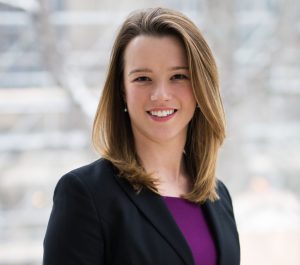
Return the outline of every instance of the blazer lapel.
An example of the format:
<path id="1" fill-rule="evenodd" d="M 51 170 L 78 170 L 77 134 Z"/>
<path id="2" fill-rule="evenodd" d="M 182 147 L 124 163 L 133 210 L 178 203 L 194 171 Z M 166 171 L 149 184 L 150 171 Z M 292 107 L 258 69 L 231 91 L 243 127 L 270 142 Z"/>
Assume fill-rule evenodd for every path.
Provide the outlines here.
<path id="1" fill-rule="evenodd" d="M 218 265 L 223 265 L 222 258 L 223 253 L 221 241 L 222 239 L 222 229 L 216 207 L 215 203 L 211 203 L 210 201 L 206 201 L 203 205 L 202 208 L 207 218 L 208 223 L 210 227 L 215 240 L 217 250 L 218 254 Z"/>
<path id="2" fill-rule="evenodd" d="M 218 265 L 236 264 L 233 255 L 236 255 L 232 251 L 232 249 L 236 243 L 235 239 L 231 232 L 232 224 L 227 222 L 228 218 L 224 212 L 224 210 L 219 201 L 214 202 L 206 201 L 202 207 L 206 215 L 208 220 L 208 224 L 210 225 L 215 240 L 218 253 Z"/>
<path id="3" fill-rule="evenodd" d="M 135 193 L 131 186 L 126 180 L 119 177 L 115 175 L 116 180 L 132 201 L 139 209 L 148 220 L 155 228 L 161 235 L 171 246 L 186 265 L 191 265 L 195 264 L 193 258 L 191 251 L 185 239 L 169 211 L 162 198 L 158 195 L 146 188 L 145 188 L 138 194 Z"/>

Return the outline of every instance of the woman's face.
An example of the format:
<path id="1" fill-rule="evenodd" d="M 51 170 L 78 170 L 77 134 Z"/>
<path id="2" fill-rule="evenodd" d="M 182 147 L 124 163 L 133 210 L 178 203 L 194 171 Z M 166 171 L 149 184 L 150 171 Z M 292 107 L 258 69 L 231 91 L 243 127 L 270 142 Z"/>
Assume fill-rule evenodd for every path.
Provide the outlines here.
<path id="1" fill-rule="evenodd" d="M 145 140 L 146 139 L 157 142 L 165 142 L 171 140 L 186 141 L 186 136 L 188 123 L 192 119 L 196 106 L 196 102 L 191 85 L 187 59 L 185 53 L 184 47 L 176 37 L 168 36 L 159 37 L 153 36 L 140 35 L 132 40 L 125 49 L 124 60 L 124 76 L 125 98 L 134 136 L 136 140 Z"/>

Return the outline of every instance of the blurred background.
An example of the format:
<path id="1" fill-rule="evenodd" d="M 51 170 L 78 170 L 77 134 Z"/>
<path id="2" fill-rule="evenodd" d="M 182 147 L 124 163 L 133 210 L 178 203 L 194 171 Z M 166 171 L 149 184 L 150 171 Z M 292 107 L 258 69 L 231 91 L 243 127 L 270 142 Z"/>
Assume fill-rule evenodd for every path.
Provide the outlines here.
<path id="1" fill-rule="evenodd" d="M 242 265 L 300 265 L 300 31 L 300 0 L 164 0 L 126 0 L 0 0 L 0 265 L 39 265 L 42 260 L 42 243 L 52 204 L 53 190 L 59 178 L 68 171 L 95 160 L 98 156 L 91 146 L 91 127 L 104 79 L 110 51 L 117 29 L 130 11 L 139 8 L 161 6 L 177 9 L 189 16 L 199 27 L 208 41 L 217 59 L 221 76 L 222 91 L 228 124 L 227 139 L 221 151 L 217 176 L 226 183 L 232 195 L 240 235 L 242 252 Z"/>

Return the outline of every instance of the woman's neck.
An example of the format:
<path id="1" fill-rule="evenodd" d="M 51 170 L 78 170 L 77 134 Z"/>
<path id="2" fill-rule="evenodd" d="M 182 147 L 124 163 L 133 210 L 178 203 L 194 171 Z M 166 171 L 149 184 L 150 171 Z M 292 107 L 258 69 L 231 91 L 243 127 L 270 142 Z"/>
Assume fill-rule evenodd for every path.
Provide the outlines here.
<path id="1" fill-rule="evenodd" d="M 185 168 L 184 153 L 184 144 L 177 141 L 175 142 L 158 143 L 151 141 L 145 140 L 136 141 L 136 146 L 137 152 L 144 168 L 147 172 L 151 174 L 159 180 L 158 190 L 160 194 L 164 195 L 175 196 L 179 196 L 182 194 L 187 193 L 190 189 L 190 179 L 187 173 Z"/>

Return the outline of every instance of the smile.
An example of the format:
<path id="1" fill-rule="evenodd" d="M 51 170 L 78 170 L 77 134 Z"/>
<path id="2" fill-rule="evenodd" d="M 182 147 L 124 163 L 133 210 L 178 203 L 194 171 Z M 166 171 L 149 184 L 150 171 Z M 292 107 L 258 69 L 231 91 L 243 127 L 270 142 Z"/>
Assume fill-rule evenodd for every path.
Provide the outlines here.
<path id="1" fill-rule="evenodd" d="M 153 116 L 160 117 L 166 117 L 171 115 L 177 111 L 174 109 L 170 110 L 165 110 L 151 111 L 147 112 L 149 113 Z"/>
<path id="2" fill-rule="evenodd" d="M 156 122 L 166 122 L 173 118 L 176 115 L 177 109 L 158 109 L 154 110 L 151 110 L 147 111 L 148 114 L 151 119 Z"/>

